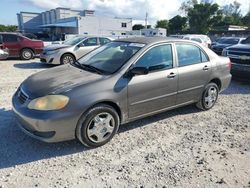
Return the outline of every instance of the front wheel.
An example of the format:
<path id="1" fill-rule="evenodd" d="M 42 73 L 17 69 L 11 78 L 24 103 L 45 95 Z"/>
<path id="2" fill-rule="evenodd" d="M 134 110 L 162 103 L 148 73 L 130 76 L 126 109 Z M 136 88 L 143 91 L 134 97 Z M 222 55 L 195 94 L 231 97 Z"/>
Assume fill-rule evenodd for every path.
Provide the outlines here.
<path id="1" fill-rule="evenodd" d="M 98 147 L 103 145 L 110 141 L 116 133 L 119 127 L 119 116 L 114 108 L 108 105 L 104 104 L 101 104 L 94 107 L 81 117 L 77 126 L 76 131 L 76 136 L 79 141 L 83 144 L 88 147 Z"/>
<path id="2" fill-rule="evenodd" d="M 216 102 L 218 97 L 219 90 L 217 84 L 213 83 L 209 83 L 205 88 L 205 89 L 200 100 L 196 105 L 199 109 L 206 110 L 208 110 L 212 108 Z"/>
<path id="3" fill-rule="evenodd" d="M 61 62 L 59 63 L 64 64 L 71 64 L 75 62 L 75 57 L 71 54 L 64 54 L 61 58 Z"/>

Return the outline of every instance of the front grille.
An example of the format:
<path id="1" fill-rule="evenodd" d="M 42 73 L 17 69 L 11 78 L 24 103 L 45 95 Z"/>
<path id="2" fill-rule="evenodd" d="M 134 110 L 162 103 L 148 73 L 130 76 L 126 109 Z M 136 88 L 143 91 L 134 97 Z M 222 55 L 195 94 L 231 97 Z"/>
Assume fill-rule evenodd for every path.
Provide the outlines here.
<path id="1" fill-rule="evenodd" d="M 228 54 L 231 55 L 241 55 L 239 56 L 243 55 L 247 55 L 250 56 L 250 53 L 247 53 L 243 51 L 228 51 Z"/>
<path id="2" fill-rule="evenodd" d="M 234 63 L 243 64 L 245 64 L 250 65 L 250 60 L 243 60 L 234 58 L 230 58 L 230 61 Z"/>
<path id="3" fill-rule="evenodd" d="M 239 48 L 231 48 L 228 50 L 233 51 L 237 51 L 248 52 L 249 54 L 249 49 Z"/>
<path id="4" fill-rule="evenodd" d="M 17 92 L 18 99 L 21 104 L 24 104 L 28 99 L 28 95 L 26 94 L 19 88 Z"/>

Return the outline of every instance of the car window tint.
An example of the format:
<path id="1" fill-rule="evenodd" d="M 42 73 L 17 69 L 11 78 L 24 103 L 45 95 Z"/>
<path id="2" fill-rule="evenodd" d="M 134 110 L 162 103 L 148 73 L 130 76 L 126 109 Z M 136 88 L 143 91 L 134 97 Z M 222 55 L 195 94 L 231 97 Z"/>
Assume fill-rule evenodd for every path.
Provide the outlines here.
<path id="1" fill-rule="evenodd" d="M 198 47 L 194 45 L 190 44 L 176 44 L 176 47 L 178 59 L 179 65 L 180 67 L 183 66 L 195 64 L 208 61 L 207 55 Z"/>
<path id="2" fill-rule="evenodd" d="M 5 34 L 7 35 L 3 35 L 3 42 L 17 42 L 17 36 L 15 35 Z"/>
<path id="3" fill-rule="evenodd" d="M 0 44 L 4 43 L 3 42 L 3 39 L 1 34 L 0 36 Z"/>
<path id="4" fill-rule="evenodd" d="M 244 44 L 250 44 L 250 37 L 248 37 L 248 38 L 244 40 Z"/>
<path id="5" fill-rule="evenodd" d="M 137 62 L 136 65 L 136 67 L 145 67 L 149 69 L 149 71 L 159 70 L 172 68 L 173 66 L 173 62 L 172 49 L 170 44 L 166 44 L 168 45 L 163 45 L 154 47 L 146 52 Z"/>
<path id="6" fill-rule="evenodd" d="M 107 38 L 99 38 L 101 46 L 102 45 L 103 45 L 110 42 L 111 40 Z"/>
<path id="7" fill-rule="evenodd" d="M 97 38 L 89 38 L 87 39 L 83 42 L 84 46 L 96 46 L 97 44 Z"/>

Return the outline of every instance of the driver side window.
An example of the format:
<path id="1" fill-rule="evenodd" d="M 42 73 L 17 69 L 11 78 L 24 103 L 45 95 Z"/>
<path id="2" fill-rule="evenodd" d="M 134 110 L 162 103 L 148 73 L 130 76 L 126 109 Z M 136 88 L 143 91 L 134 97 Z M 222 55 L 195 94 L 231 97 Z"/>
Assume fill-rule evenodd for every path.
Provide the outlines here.
<path id="1" fill-rule="evenodd" d="M 97 38 L 89 38 L 87 39 L 83 42 L 84 46 L 96 46 L 97 44 Z"/>
<path id="2" fill-rule="evenodd" d="M 173 61 L 172 48 L 170 44 L 165 44 L 167 45 L 162 45 L 154 47 L 147 51 L 137 62 L 135 66 L 138 67 L 144 67 L 149 69 L 149 71 L 157 71 L 162 70 L 169 69 L 173 67 Z"/>

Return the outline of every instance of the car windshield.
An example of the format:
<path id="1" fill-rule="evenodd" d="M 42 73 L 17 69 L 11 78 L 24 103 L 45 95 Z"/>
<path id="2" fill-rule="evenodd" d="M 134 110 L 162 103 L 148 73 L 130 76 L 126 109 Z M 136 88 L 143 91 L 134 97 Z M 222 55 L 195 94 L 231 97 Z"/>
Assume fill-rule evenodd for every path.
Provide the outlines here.
<path id="1" fill-rule="evenodd" d="M 67 45 L 71 45 L 71 46 L 75 45 L 80 42 L 84 39 L 86 38 L 84 37 L 73 37 L 73 38 L 66 40 L 63 44 Z"/>
<path id="2" fill-rule="evenodd" d="M 218 43 L 225 44 L 236 44 L 240 41 L 239 40 L 238 38 L 229 38 L 231 39 L 221 38 L 223 39 L 219 39 L 218 42 Z"/>
<path id="3" fill-rule="evenodd" d="M 109 43 L 104 45 L 91 52 L 78 60 L 78 63 L 82 65 L 82 67 L 91 67 L 104 73 L 108 74 L 112 74 L 118 70 L 134 55 L 146 44 L 137 43 L 123 42 L 111 42 Z"/>

